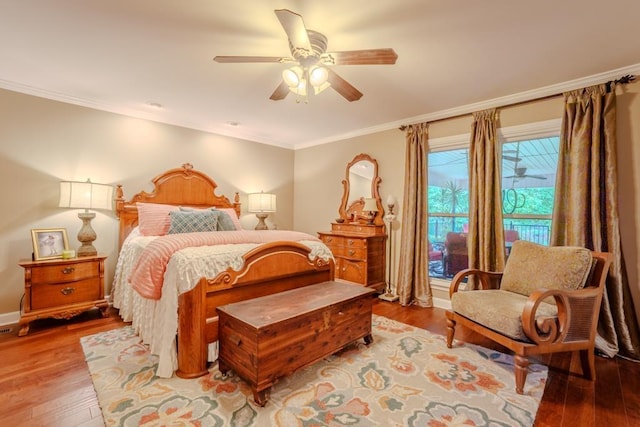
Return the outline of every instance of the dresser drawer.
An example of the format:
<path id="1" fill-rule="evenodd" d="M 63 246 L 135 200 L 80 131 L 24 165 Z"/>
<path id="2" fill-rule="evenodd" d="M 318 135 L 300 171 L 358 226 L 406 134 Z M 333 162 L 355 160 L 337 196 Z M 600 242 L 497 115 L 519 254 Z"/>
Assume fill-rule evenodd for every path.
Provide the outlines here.
<path id="1" fill-rule="evenodd" d="M 78 263 L 63 265 L 43 265 L 32 268 L 31 273 L 32 275 L 31 280 L 33 284 L 40 283 L 57 283 L 70 282 L 99 276 L 99 262 L 83 262 L 82 263 Z"/>
<path id="2" fill-rule="evenodd" d="M 340 246 L 344 247 L 355 248 L 365 248 L 367 243 L 366 239 L 362 239 L 351 237 L 341 236 L 322 236 L 321 240 L 328 246 L 332 247 L 331 248 Z"/>
<path id="3" fill-rule="evenodd" d="M 339 246 L 338 246 L 331 249 L 335 257 L 345 257 L 352 258 L 360 260 L 366 260 L 367 252 L 365 248 Z"/>
<path id="4" fill-rule="evenodd" d="M 34 310 L 60 306 L 93 300 L 97 300 L 100 296 L 101 283 L 98 278 L 90 278 L 68 283 L 33 283 L 31 287 L 31 309 Z"/>

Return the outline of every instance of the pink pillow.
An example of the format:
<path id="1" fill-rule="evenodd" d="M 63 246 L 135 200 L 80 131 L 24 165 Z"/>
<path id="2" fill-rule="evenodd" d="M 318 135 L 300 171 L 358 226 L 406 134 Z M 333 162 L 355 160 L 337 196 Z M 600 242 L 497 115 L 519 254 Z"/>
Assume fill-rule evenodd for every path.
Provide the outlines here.
<path id="1" fill-rule="evenodd" d="M 243 230 L 243 228 L 240 222 L 235 209 L 231 208 L 215 208 L 215 209 L 228 214 L 232 220 L 237 230 Z"/>
<path id="2" fill-rule="evenodd" d="M 138 211 L 138 223 L 140 233 L 145 236 L 157 236 L 166 235 L 170 226 L 170 212 L 179 210 L 179 206 L 167 205 L 163 204 L 143 203 L 136 203 Z"/>

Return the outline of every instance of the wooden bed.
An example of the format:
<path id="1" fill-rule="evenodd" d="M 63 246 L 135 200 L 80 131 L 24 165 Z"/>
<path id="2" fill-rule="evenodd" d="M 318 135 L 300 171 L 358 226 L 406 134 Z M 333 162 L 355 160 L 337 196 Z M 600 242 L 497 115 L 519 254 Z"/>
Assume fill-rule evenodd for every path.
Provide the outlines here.
<path id="1" fill-rule="evenodd" d="M 212 278 L 202 277 L 193 289 L 180 295 L 178 301 L 178 318 L 177 351 L 178 367 L 176 374 L 183 378 L 194 378 L 207 373 L 208 344 L 218 340 L 218 320 L 216 310 L 218 306 L 334 279 L 334 261 L 318 258 L 310 262 L 308 247 L 296 242 L 280 241 L 259 246 L 244 255 L 244 267 L 239 271 L 228 269 Z M 124 240 L 138 223 L 137 202 L 166 204 L 197 208 L 215 207 L 220 208 L 234 208 L 240 218 L 239 196 L 236 192 L 232 203 L 227 197 L 215 195 L 217 185 L 210 177 L 194 169 L 191 164 L 185 164 L 180 168 L 168 170 L 153 179 L 154 190 L 150 193 L 143 191 L 136 194 L 127 202 L 124 197 L 122 186 L 118 185 L 116 191 L 116 212 L 120 220 L 119 233 L 119 243 L 121 248 Z"/>

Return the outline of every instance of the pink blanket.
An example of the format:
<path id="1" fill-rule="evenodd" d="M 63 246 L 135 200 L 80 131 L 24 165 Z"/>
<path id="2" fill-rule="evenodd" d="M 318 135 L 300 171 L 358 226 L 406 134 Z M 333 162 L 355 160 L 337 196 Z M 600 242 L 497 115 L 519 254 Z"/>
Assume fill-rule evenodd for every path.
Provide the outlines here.
<path id="1" fill-rule="evenodd" d="M 208 246 L 230 244 L 255 243 L 267 243 L 277 241 L 319 240 L 317 238 L 305 233 L 281 230 L 266 230 L 258 231 L 240 230 L 238 231 L 225 231 L 173 234 L 159 237 L 148 244 L 137 260 L 129 277 L 129 281 L 134 289 L 143 297 L 151 299 L 160 299 L 164 274 L 168 263 L 171 257 L 175 252 L 188 247 Z"/>

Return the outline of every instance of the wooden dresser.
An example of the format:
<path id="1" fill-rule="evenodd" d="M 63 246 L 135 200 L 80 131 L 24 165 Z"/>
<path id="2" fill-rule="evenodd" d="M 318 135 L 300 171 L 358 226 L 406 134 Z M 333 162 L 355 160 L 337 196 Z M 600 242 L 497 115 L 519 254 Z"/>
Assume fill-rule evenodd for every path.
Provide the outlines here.
<path id="1" fill-rule="evenodd" d="M 107 256 L 91 256 L 71 259 L 58 259 L 37 261 L 23 260 L 18 264 L 24 268 L 25 278 L 25 292 L 21 312 L 19 336 L 28 334 L 30 322 L 37 319 L 46 318 L 69 319 L 87 310 L 94 308 L 99 308 L 104 316 L 109 304 L 104 297 L 104 262 Z"/>
<path id="2" fill-rule="evenodd" d="M 318 232 L 319 237 L 331 250 L 334 256 L 336 265 L 335 272 L 336 279 L 348 281 L 370 287 L 383 292 L 385 285 L 386 253 L 386 242 L 387 236 L 385 232 L 384 225 L 356 223 L 332 223 L 332 228 L 330 232 Z"/>

